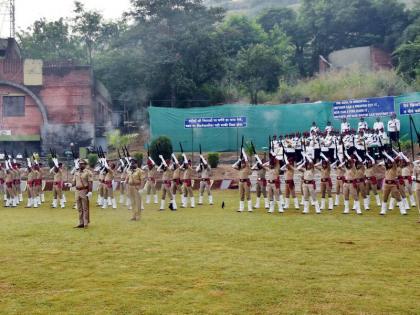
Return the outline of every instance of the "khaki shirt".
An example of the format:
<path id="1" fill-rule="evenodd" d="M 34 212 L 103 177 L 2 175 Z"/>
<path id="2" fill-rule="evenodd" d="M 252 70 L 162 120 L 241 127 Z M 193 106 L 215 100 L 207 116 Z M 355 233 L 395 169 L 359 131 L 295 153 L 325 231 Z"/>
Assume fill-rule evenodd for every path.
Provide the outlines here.
<path id="1" fill-rule="evenodd" d="M 131 186 L 140 186 L 142 182 L 143 177 L 143 173 L 141 169 L 138 168 L 129 173 L 128 178 L 128 184 Z"/>
<path id="2" fill-rule="evenodd" d="M 82 171 L 80 170 L 76 171 L 75 176 L 74 174 L 73 184 L 76 188 L 77 189 L 87 189 L 89 188 L 89 184 L 93 181 L 93 176 L 91 172 L 89 170 L 85 169 Z"/>
<path id="3" fill-rule="evenodd" d="M 330 178 L 331 171 L 331 167 L 328 165 L 326 168 L 322 167 L 321 168 L 321 178 L 324 179 Z"/>
<path id="4" fill-rule="evenodd" d="M 346 167 L 345 174 L 345 179 L 348 180 L 354 180 L 356 177 L 356 169 L 353 165 L 353 167 L 349 169 L 347 168 Z"/>
<path id="5" fill-rule="evenodd" d="M 183 174 L 183 178 L 184 180 L 188 180 L 192 178 L 192 173 L 193 171 L 191 167 L 189 165 L 185 170 Z"/>
<path id="6" fill-rule="evenodd" d="M 108 170 L 107 171 L 107 172 L 105 176 L 105 181 L 107 182 L 111 182 L 114 178 L 114 171 L 110 169 Z"/>
<path id="7" fill-rule="evenodd" d="M 398 174 L 397 166 L 394 164 L 392 168 L 386 170 L 385 173 L 385 179 L 388 180 L 395 180 L 397 178 Z"/>
<path id="8" fill-rule="evenodd" d="M 54 176 L 54 182 L 61 182 L 63 179 L 63 175 L 62 170 L 57 170 L 59 171 L 55 173 Z M 28 177 L 29 179 L 29 176 Z"/>
<path id="9" fill-rule="evenodd" d="M 294 179 L 294 175 L 295 171 L 294 167 L 290 165 L 287 165 L 285 175 L 285 180 L 292 180 Z"/>
<path id="10" fill-rule="evenodd" d="M 262 169 L 257 170 L 257 178 L 260 179 L 265 179 L 266 174 L 266 170 L 264 168 L 260 168 Z"/>
<path id="11" fill-rule="evenodd" d="M 359 179 L 364 178 L 365 176 L 365 167 L 363 166 L 358 169 L 356 167 L 356 178 Z"/>
<path id="12" fill-rule="evenodd" d="M 176 168 L 173 172 L 172 180 L 173 179 L 180 179 L 181 174 L 181 170 L 179 166 L 178 168 Z"/>
<path id="13" fill-rule="evenodd" d="M 243 180 L 248 179 L 251 174 L 251 169 L 249 165 L 247 164 L 245 167 L 239 170 L 239 179 Z"/>
<path id="14" fill-rule="evenodd" d="M 210 178 L 211 174 L 211 170 L 210 166 L 207 166 L 207 168 L 205 167 L 204 166 L 200 172 L 199 171 L 201 179 L 206 179 Z"/>
<path id="15" fill-rule="evenodd" d="M 310 181 L 314 180 L 315 174 L 315 170 L 313 169 L 305 169 L 305 172 L 304 170 L 303 176 L 304 180 L 309 181 Z"/>
<path id="16" fill-rule="evenodd" d="M 266 179 L 269 181 L 274 181 L 278 179 L 279 175 L 279 168 L 278 166 L 276 167 L 267 169 L 266 172 Z"/>
<path id="17" fill-rule="evenodd" d="M 414 170 L 414 175 L 416 178 L 416 191 L 420 191 L 420 165 L 415 165 Z"/>
<path id="18" fill-rule="evenodd" d="M 157 171 L 155 167 L 154 167 L 151 169 L 148 168 L 147 173 L 147 177 L 150 179 L 156 179 L 157 173 Z"/>

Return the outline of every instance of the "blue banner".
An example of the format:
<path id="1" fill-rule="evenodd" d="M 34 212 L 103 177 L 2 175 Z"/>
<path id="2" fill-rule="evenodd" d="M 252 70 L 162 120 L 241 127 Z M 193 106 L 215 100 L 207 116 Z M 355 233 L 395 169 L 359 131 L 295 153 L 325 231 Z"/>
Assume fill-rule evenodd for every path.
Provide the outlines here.
<path id="1" fill-rule="evenodd" d="M 348 100 L 338 101 L 333 104 L 333 116 L 335 119 L 350 118 L 370 117 L 381 116 L 388 116 L 394 112 L 394 97 L 390 96 L 391 97 L 371 98 L 364 99 Z"/>
<path id="2" fill-rule="evenodd" d="M 221 117 L 219 118 L 212 117 L 208 118 L 189 118 L 185 119 L 184 124 L 184 128 L 242 128 L 247 127 L 247 117 Z"/>
<path id="3" fill-rule="evenodd" d="M 400 103 L 400 115 L 409 115 L 420 114 L 420 101 L 414 101 L 412 102 L 406 102 Z"/>

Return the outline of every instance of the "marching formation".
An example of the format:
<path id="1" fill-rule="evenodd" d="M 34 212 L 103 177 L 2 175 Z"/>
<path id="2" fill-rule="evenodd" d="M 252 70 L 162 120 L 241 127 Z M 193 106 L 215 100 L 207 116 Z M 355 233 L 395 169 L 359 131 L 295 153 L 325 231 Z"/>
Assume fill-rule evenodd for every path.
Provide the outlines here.
<path id="1" fill-rule="evenodd" d="M 238 171 L 240 199 L 238 212 L 243 212 L 247 201 L 247 212 L 260 207 L 261 195 L 264 199 L 264 204 L 269 213 L 273 213 L 276 206 L 281 214 L 289 208 L 292 200 L 295 210 L 303 206 L 303 213 L 308 214 L 312 205 L 318 214 L 327 209 L 331 210 L 343 204 L 343 214 L 350 214 L 350 197 L 353 201 L 352 208 L 358 215 L 370 210 L 373 195 L 375 204 L 381 208 L 380 214 L 384 215 L 397 205 L 401 214 L 406 215 L 410 207 L 417 207 L 413 187 L 413 179 L 420 178 L 420 164 L 416 161 L 410 161 L 402 152 L 399 141 L 399 123 L 394 114 L 388 124 L 388 135 L 384 130 L 383 123 L 378 119 L 373 129 L 369 129 L 363 118 L 359 121 L 357 133 L 352 129 L 344 118 L 339 132 L 335 132 L 329 122 L 323 132 L 313 123 L 309 132 L 269 137 L 268 160 L 260 159 L 251 141 L 255 161 L 254 165 L 245 152 L 242 138 L 241 156 L 232 167 Z M 252 204 L 250 191 L 251 185 L 250 177 L 253 172 L 257 172 L 256 203 Z M 302 197 L 300 203 L 297 197 L 295 183 L 299 183 Z M 320 204 L 317 197 L 317 188 L 318 184 L 320 188 Z M 416 189 L 417 197 L 420 198 L 420 189 Z M 335 184 L 335 201 L 332 194 Z M 284 195 L 282 188 L 284 182 Z"/>
<path id="2" fill-rule="evenodd" d="M 352 210 L 359 215 L 369 210 L 373 201 L 380 209 L 381 216 L 397 206 L 401 215 L 406 215 L 409 209 L 416 206 L 415 191 L 420 198 L 420 184 L 414 191 L 413 182 L 420 183 L 420 162 L 411 160 L 402 152 L 399 141 L 399 122 L 394 115 L 388 124 L 388 132 L 384 131 L 384 124 L 378 119 L 372 130 L 362 118 L 355 132 L 344 118 L 339 132 L 334 130 L 329 122 L 323 132 L 313 123 L 309 132 L 269 137 L 268 156 L 260 157 L 251 141 L 252 159 L 246 154 L 243 137 L 240 157 L 232 166 L 238 173 L 237 179 L 240 198 L 238 212 L 251 211 L 263 207 L 271 214 L 277 209 L 281 213 L 291 208 L 309 213 L 312 206 L 318 215 L 324 210 L 331 211 L 340 206 L 345 215 Z M 177 158 L 173 152 L 167 160 L 160 153 L 156 162 L 148 151 L 147 163 L 143 166 L 131 157 L 127 146 L 118 151 L 119 158 L 116 163 L 109 161 L 101 147 L 97 148 L 98 164 L 91 170 L 87 167 L 88 161 L 81 159 L 73 149 L 74 167 L 65 179 L 63 165 L 59 161 L 55 151 L 50 150 L 52 166 L 49 170 L 52 193 L 51 208 L 66 208 L 65 189 L 69 188 L 75 195 L 75 207 L 79 213 L 79 223 L 77 228 L 87 228 L 90 222 L 89 205 L 93 190 L 98 190 L 96 204 L 103 209 L 117 209 L 118 205 L 126 206 L 132 213 L 131 220 L 138 221 L 145 204 L 155 204 L 157 210 L 163 211 L 166 207 L 175 212 L 178 208 L 177 198 L 182 208 L 195 207 L 196 203 L 193 189 L 195 181 L 199 181 L 198 205 L 202 205 L 206 193 L 209 206 L 213 204 L 211 168 L 201 151 L 198 165 L 194 166 L 180 144 L 181 156 Z M 38 154 L 28 155 L 25 150 L 24 156 L 3 153 L 4 164 L 0 164 L 0 188 L 3 193 L 5 207 L 16 207 L 23 202 L 23 195 L 27 194 L 27 208 L 38 208 L 45 200 L 46 182 Z M 256 201 L 252 203 L 251 188 L 256 188 Z M 251 178 L 255 178 L 255 187 L 251 187 Z M 119 189 L 119 202 L 115 196 Z M 162 152 L 158 145 L 155 151 Z"/>

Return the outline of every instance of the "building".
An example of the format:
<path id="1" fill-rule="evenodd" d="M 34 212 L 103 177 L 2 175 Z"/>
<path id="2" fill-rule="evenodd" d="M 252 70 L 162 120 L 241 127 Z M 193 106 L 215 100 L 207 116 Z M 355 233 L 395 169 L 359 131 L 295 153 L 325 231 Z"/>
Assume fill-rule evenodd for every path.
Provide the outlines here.
<path id="1" fill-rule="evenodd" d="M 326 72 L 331 69 L 339 70 L 356 66 L 369 71 L 376 71 L 382 69 L 392 69 L 393 67 L 391 55 L 385 51 L 375 46 L 367 46 L 365 47 L 359 47 L 340 50 L 330 53 L 327 58 L 320 56 L 319 61 L 319 72 L 322 73 Z"/>
<path id="2" fill-rule="evenodd" d="M 27 148 L 28 152 L 33 151 L 40 151 L 47 152 L 49 148 L 53 148 L 60 152 L 68 149 L 73 142 L 76 147 L 103 144 L 105 131 L 112 127 L 111 99 L 109 93 L 101 83 L 94 79 L 91 67 L 84 65 L 76 65 L 71 62 L 64 62 L 48 63 L 41 60 L 23 59 L 18 45 L 14 38 L 0 39 L 0 150 L 17 151 Z"/>

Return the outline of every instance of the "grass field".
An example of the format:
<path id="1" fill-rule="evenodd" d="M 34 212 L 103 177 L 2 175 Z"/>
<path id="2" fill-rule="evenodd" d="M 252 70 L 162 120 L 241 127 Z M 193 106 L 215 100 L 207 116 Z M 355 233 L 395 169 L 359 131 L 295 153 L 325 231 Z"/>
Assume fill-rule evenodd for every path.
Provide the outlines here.
<path id="1" fill-rule="evenodd" d="M 140 222 L 129 222 L 130 215 L 127 210 L 97 209 L 92 210 L 92 223 L 88 230 L 72 229 L 77 222 L 77 211 L 68 209 L 0 209 L 0 314 L 420 314 L 420 226 L 416 210 L 411 210 L 409 216 L 401 217 L 396 209 L 386 217 L 379 217 L 377 209 L 364 216 L 341 215 L 342 209 L 320 215 L 311 214 L 305 216 L 292 209 L 285 214 L 267 215 L 263 209 L 252 213 L 236 213 L 236 192 L 216 193 L 217 206 L 159 212 L 147 206 Z M 222 197 L 227 206 L 224 210 L 220 206 Z"/>

